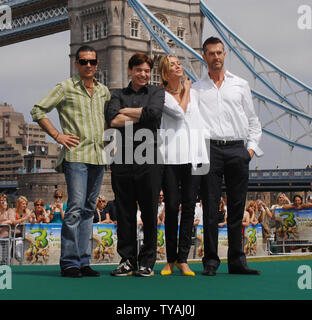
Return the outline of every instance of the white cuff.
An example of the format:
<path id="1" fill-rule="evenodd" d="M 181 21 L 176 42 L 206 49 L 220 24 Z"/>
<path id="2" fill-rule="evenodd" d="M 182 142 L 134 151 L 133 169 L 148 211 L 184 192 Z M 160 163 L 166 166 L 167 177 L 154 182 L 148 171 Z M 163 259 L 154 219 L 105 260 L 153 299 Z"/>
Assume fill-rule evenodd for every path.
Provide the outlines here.
<path id="1" fill-rule="evenodd" d="M 252 142 L 248 142 L 247 145 L 247 149 L 251 149 L 256 153 L 254 154 L 258 157 L 260 157 L 264 155 L 264 152 L 260 149 L 256 143 Z"/>

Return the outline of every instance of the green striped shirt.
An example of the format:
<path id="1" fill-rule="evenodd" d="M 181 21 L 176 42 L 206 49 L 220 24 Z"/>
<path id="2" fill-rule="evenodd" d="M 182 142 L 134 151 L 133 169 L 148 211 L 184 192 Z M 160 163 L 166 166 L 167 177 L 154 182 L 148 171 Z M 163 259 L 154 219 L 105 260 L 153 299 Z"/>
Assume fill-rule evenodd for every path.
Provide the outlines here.
<path id="1" fill-rule="evenodd" d="M 47 118 L 46 114 L 50 112 L 55 108 L 57 109 L 62 129 L 64 134 L 69 134 L 79 136 L 80 142 L 78 146 L 70 148 L 70 151 L 63 147 L 59 157 L 64 159 L 69 162 L 79 162 L 98 165 L 102 165 L 106 163 L 104 148 L 104 124 L 105 120 L 104 113 L 105 104 L 110 100 L 110 93 L 107 87 L 95 80 L 92 97 L 85 87 L 81 78 L 77 75 L 58 84 L 51 92 L 37 103 L 31 111 L 33 121 L 37 122 L 41 119 Z"/>

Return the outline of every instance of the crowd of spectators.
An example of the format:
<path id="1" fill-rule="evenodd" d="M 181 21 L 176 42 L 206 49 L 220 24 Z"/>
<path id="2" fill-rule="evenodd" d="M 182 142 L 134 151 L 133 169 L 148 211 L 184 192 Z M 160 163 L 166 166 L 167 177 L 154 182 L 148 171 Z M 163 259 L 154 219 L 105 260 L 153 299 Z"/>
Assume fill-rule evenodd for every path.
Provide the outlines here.
<path id="1" fill-rule="evenodd" d="M 13 207 L 11 202 L 9 208 L 9 200 L 6 194 L 0 194 L 0 238 L 5 239 L 8 237 L 10 232 L 18 237 L 21 230 L 16 226 L 28 223 L 32 224 L 39 223 L 49 224 L 50 223 L 57 223 L 61 224 L 66 214 L 66 204 L 63 200 L 63 195 L 60 190 L 56 190 L 54 194 L 54 201 L 47 203 L 42 199 L 38 198 L 34 200 L 33 204 L 29 204 L 28 199 L 21 195 L 15 202 Z M 279 193 L 273 204 L 269 204 L 264 201 L 259 199 L 246 202 L 245 210 L 242 222 L 242 238 L 245 239 L 245 228 L 261 225 L 262 229 L 263 240 L 278 240 L 277 236 L 282 229 L 283 233 L 282 236 L 284 240 L 291 240 L 287 231 L 283 225 L 283 219 L 278 213 L 277 209 L 292 210 L 300 210 L 312 208 L 312 193 L 305 198 L 298 194 L 293 195 L 292 201 L 287 197 L 285 193 Z M 116 200 L 107 201 L 102 194 L 96 201 L 96 206 L 93 223 L 102 224 L 117 224 Z M 218 226 L 224 228 L 227 224 L 228 211 L 227 209 L 226 196 L 220 198 L 219 209 L 217 213 Z M 196 228 L 203 225 L 203 217 L 202 202 L 198 197 L 195 205 L 193 234 L 194 240 L 196 235 Z M 161 191 L 159 196 L 157 221 L 160 226 L 165 224 L 165 218 L 166 210 L 163 192 Z M 290 244 L 284 248 L 278 247 L 276 252 L 290 252 L 295 249 L 300 249 L 302 252 L 311 251 L 312 247 L 308 245 L 297 247 L 295 243 L 289 241 Z M 142 239 L 143 223 L 141 219 L 141 213 L 138 205 L 137 215 L 138 235 L 138 240 Z M 18 245 L 23 246 L 22 240 L 17 240 L 15 257 L 20 262 L 22 258 L 21 254 L 22 250 L 18 250 Z M 180 207 L 178 221 L 180 221 L 180 217 L 182 210 L 181 204 Z M 263 245 L 268 242 L 264 241 Z"/>
<path id="2" fill-rule="evenodd" d="M 54 194 L 54 202 L 46 204 L 44 200 L 40 198 L 35 199 L 33 203 L 33 208 L 30 208 L 28 200 L 25 196 L 18 197 L 12 208 L 9 208 L 7 195 L 0 193 L 0 237 L 8 236 L 8 230 L 10 229 L 3 226 L 10 226 L 12 230 L 16 225 L 28 223 L 32 224 L 39 223 L 62 223 L 65 215 L 67 205 L 63 200 L 63 194 L 61 190 L 56 190 Z M 96 209 L 94 213 L 94 223 L 112 223 L 117 225 L 116 207 L 115 200 L 110 201 L 106 201 L 104 196 L 99 196 L 96 201 Z"/>
<path id="3" fill-rule="evenodd" d="M 8 208 L 8 197 L 4 194 L 0 194 L 0 226 L 0 237 L 4 237 L 8 235 L 8 228 L 4 228 L 3 225 L 10 225 L 12 230 L 17 224 L 30 223 L 62 223 L 66 210 L 66 204 L 63 200 L 63 192 L 57 189 L 54 194 L 54 202 L 46 204 L 44 200 L 39 198 L 34 200 L 33 204 L 33 208 L 29 208 L 27 197 L 21 196 L 17 199 L 14 208 Z M 278 193 L 275 205 L 269 205 L 260 199 L 247 202 L 242 223 L 243 228 L 253 225 L 261 224 L 264 238 L 269 238 L 275 229 L 275 224 L 279 222 L 279 218 L 276 217 L 275 210 L 281 208 L 287 210 L 293 209 L 298 210 L 312 207 L 312 195 L 307 195 L 306 203 L 300 194 L 293 195 L 292 203 L 284 193 Z M 117 225 L 116 205 L 115 200 L 107 201 L 104 196 L 100 195 L 96 201 L 96 209 L 94 213 L 94 223 L 105 224 L 113 224 Z M 219 210 L 217 213 L 219 227 L 227 226 L 227 217 L 228 215 L 226 201 L 226 197 L 221 197 L 220 201 Z M 165 217 L 165 205 L 163 192 L 161 191 L 159 196 L 158 207 L 158 225 L 164 225 Z M 198 196 L 195 208 L 194 221 L 194 227 L 203 224 L 202 209 L 202 203 Z M 140 209 L 138 205 L 137 216 L 137 224 L 142 227 L 143 223 L 140 217 Z M 181 212 L 181 205 L 180 210 L 179 215 Z"/>

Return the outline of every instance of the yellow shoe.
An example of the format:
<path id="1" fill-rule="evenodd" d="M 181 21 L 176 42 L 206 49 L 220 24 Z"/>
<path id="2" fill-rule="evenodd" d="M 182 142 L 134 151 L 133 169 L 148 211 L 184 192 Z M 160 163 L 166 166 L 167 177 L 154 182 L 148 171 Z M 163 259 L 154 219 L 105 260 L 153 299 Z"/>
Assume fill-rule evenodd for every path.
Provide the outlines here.
<path id="1" fill-rule="evenodd" d="M 183 271 L 183 270 L 180 264 L 179 263 L 175 263 L 176 267 L 180 270 L 181 274 L 185 276 L 195 276 L 195 272 L 191 271 L 192 270 L 188 271 Z"/>
<path id="2" fill-rule="evenodd" d="M 172 274 L 173 270 L 174 264 L 171 263 L 167 263 L 163 270 L 162 268 L 160 275 L 161 274 L 163 276 L 168 276 Z M 167 267 L 169 266 L 169 269 L 165 269 Z"/>
<path id="3" fill-rule="evenodd" d="M 161 270 L 161 273 L 159 273 L 163 276 L 167 276 L 172 274 L 172 271 L 170 270 Z"/>

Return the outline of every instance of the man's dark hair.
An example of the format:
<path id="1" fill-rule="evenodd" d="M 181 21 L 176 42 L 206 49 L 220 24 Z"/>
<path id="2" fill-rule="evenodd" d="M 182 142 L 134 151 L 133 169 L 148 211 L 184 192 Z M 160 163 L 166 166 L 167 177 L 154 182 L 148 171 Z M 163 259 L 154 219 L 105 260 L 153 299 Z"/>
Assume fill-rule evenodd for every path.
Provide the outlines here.
<path id="1" fill-rule="evenodd" d="M 129 59 L 128 66 L 128 67 L 131 71 L 133 67 L 136 66 L 140 65 L 146 62 L 150 67 L 150 69 L 152 69 L 154 64 L 152 59 L 147 55 L 143 53 L 136 53 Z"/>
<path id="2" fill-rule="evenodd" d="M 224 48 L 224 43 L 219 38 L 211 36 L 212 37 L 210 37 L 207 39 L 205 41 L 203 45 L 203 50 L 205 54 L 206 51 L 206 46 L 210 44 L 216 44 L 221 43 L 223 46 Z"/>
<path id="3" fill-rule="evenodd" d="M 80 58 L 79 56 L 80 52 L 95 52 L 96 54 L 96 60 L 97 58 L 97 53 L 95 49 L 93 47 L 85 45 L 86 46 L 81 46 L 77 51 L 75 57 L 75 58 L 77 62 Z"/>

